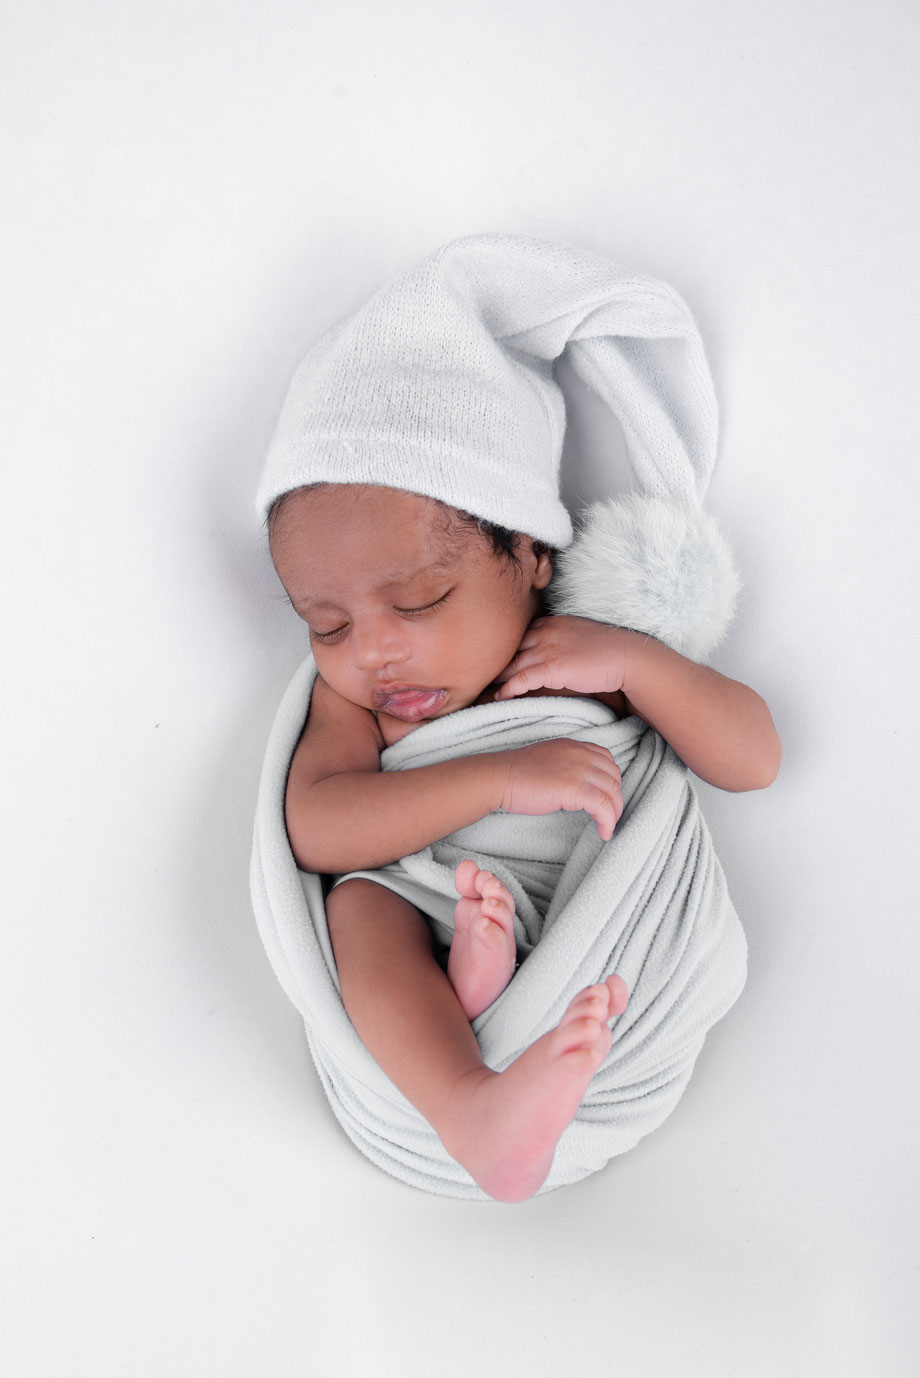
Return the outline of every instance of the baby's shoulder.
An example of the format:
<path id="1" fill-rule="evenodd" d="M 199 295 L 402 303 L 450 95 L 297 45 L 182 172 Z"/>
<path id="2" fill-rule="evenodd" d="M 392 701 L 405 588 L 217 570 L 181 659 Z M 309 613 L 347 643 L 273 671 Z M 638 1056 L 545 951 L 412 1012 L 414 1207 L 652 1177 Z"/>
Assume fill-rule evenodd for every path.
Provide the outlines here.
<path id="1" fill-rule="evenodd" d="M 369 710 L 346 699 L 317 674 L 313 687 L 305 728 L 292 762 L 292 771 L 303 777 L 305 783 L 330 775 L 356 771 L 379 771 L 379 755 L 385 744 L 374 714 Z"/>

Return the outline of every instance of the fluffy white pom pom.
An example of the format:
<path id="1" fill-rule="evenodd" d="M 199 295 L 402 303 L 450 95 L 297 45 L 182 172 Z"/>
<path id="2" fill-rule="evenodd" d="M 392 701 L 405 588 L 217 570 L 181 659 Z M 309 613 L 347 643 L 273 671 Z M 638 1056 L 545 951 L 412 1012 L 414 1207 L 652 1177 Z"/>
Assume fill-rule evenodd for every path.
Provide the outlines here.
<path id="1" fill-rule="evenodd" d="M 573 543 L 561 553 L 547 594 L 551 612 L 577 615 L 647 633 L 694 660 L 703 660 L 722 638 L 734 612 L 739 585 L 730 549 L 713 518 L 698 507 L 634 494 L 621 499 L 595 503 L 585 511 Z"/>

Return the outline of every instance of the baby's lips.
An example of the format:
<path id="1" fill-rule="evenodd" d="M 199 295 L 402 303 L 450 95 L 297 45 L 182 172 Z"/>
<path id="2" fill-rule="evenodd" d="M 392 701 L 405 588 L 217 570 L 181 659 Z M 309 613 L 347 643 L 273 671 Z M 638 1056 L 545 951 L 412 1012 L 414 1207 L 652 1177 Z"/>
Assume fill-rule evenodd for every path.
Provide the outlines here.
<path id="1" fill-rule="evenodd" d="M 434 689 L 417 686 L 399 686 L 387 690 L 379 688 L 372 691 L 372 701 L 376 709 L 411 723 L 419 722 L 433 715 L 443 706 L 447 693 L 446 689 Z"/>
<path id="2" fill-rule="evenodd" d="M 441 690 L 435 690 L 426 686 L 399 684 L 388 688 L 379 687 L 372 690 L 372 700 L 376 708 L 385 708 L 388 703 L 401 700 L 410 700 L 445 692 Z"/>

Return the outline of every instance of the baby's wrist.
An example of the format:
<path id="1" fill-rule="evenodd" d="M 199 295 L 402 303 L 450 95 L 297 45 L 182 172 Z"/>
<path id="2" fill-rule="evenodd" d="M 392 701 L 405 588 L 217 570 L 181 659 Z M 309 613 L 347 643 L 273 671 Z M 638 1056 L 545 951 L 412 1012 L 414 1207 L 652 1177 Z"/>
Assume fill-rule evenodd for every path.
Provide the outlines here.
<path id="1" fill-rule="evenodd" d="M 610 648 L 608 654 L 608 673 L 611 690 L 629 695 L 629 684 L 642 674 L 641 654 L 642 646 L 647 638 L 630 630 L 616 626 L 609 626 Z"/>

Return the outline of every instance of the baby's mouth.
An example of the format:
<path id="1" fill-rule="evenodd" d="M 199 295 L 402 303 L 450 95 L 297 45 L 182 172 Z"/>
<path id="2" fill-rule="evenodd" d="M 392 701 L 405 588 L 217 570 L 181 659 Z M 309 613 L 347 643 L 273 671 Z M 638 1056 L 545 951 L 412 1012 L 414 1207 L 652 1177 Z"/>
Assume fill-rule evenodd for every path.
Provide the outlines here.
<path id="1" fill-rule="evenodd" d="M 400 686 L 390 690 L 376 689 L 372 691 L 372 700 L 375 708 L 406 722 L 416 722 L 431 716 L 442 706 L 447 694 L 446 689 L 433 689 L 417 686 Z"/>

